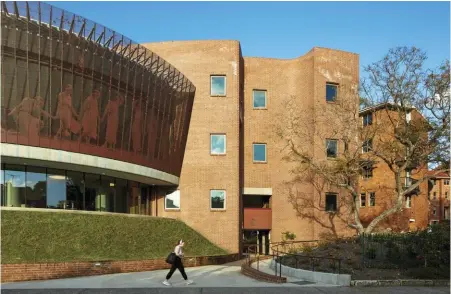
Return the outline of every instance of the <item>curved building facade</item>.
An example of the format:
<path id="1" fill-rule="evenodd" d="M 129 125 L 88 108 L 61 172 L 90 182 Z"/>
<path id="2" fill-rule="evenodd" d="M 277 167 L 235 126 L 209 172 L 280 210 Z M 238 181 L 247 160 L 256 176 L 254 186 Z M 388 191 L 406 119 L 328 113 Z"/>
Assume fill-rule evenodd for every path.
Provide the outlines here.
<path id="1" fill-rule="evenodd" d="M 152 199 L 178 185 L 187 137 L 195 91 L 194 85 L 178 70 L 155 53 L 114 31 L 74 14 L 40 2 L 1 2 L 1 23 L 2 27 L 1 48 L 2 67 L 1 80 L 2 206 L 10 206 L 98 210 L 152 214 Z"/>

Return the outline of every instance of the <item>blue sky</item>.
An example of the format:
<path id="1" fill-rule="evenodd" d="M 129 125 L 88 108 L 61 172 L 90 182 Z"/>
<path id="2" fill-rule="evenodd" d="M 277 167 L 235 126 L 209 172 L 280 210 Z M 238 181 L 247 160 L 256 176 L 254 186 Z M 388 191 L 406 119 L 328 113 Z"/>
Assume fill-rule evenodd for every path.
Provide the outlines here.
<path id="1" fill-rule="evenodd" d="M 303 55 L 315 46 L 334 48 L 359 53 L 361 66 L 381 59 L 389 48 L 397 46 L 416 46 L 426 51 L 429 58 L 426 64 L 429 67 L 437 67 L 450 53 L 450 2 L 444 2 L 48 2 L 53 5 L 73 12 L 113 29 L 138 42 L 152 42 L 176 40 L 232 39 L 240 41 L 244 56 L 252 56 L 282 58 L 292 58 Z"/>

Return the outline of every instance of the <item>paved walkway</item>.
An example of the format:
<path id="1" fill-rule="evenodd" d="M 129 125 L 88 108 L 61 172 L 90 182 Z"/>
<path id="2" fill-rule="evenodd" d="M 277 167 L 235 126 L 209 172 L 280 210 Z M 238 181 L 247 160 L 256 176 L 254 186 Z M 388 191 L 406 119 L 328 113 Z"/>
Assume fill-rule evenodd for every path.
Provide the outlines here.
<path id="1" fill-rule="evenodd" d="M 194 284 L 188 286 L 184 284 L 182 277 L 178 271 L 174 275 L 171 281 L 174 285 L 170 287 L 165 286 L 161 283 L 168 270 L 162 270 L 147 272 L 130 273 L 95 276 L 55 280 L 9 283 L 1 284 L 2 293 L 52 294 L 61 293 L 66 294 L 85 293 L 103 293 L 107 294 L 120 293 L 146 294 L 159 293 L 218 294 L 231 294 L 242 293 L 251 294 L 256 293 L 265 294 L 282 292 L 286 294 L 303 293 L 312 294 L 378 293 L 421 294 L 450 293 L 448 288 L 405 287 L 363 288 L 339 287 L 309 283 L 289 278 L 286 284 L 276 284 L 257 281 L 240 274 L 240 263 L 218 266 L 205 266 L 185 269 L 189 278 L 194 280 Z M 264 262 L 261 269 L 266 271 Z"/>

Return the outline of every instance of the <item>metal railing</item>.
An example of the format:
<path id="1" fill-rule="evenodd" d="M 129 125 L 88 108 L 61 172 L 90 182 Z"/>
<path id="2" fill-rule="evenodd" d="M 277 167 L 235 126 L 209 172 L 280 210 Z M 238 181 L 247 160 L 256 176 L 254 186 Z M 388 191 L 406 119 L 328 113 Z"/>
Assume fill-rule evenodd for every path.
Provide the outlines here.
<path id="1" fill-rule="evenodd" d="M 275 276 L 282 277 L 282 265 L 284 265 L 292 268 L 310 270 L 314 272 L 323 269 L 324 262 L 329 267 L 328 272 L 331 269 L 336 273 L 340 274 L 341 268 L 341 259 L 327 256 L 318 256 L 306 254 L 301 254 L 289 252 L 296 248 L 295 244 L 308 245 L 312 243 L 318 243 L 318 240 L 313 240 L 309 241 L 290 241 L 271 243 L 272 258 L 274 262 L 275 266 L 274 272 Z"/>

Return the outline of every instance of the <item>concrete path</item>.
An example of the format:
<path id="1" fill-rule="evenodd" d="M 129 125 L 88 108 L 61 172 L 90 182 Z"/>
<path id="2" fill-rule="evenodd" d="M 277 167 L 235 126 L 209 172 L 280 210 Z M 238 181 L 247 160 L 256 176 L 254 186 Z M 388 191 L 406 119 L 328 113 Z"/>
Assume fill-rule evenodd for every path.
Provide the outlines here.
<path id="1" fill-rule="evenodd" d="M 336 294 L 379 293 L 420 294 L 451 293 L 448 288 L 405 287 L 365 288 L 327 286 L 288 279 L 288 283 L 282 284 L 276 284 L 257 281 L 240 274 L 240 263 L 231 265 L 195 267 L 186 269 L 189 278 L 193 279 L 195 283 L 189 286 L 185 285 L 179 272 L 175 273 L 171 280 L 174 286 L 170 287 L 165 286 L 161 283 L 168 270 L 162 270 L 147 272 L 117 274 L 75 278 L 54 280 L 11 283 L 5 283 L 1 285 L 1 293 L 52 294 L 98 293 L 111 294 L 121 293 L 130 294 L 141 294 L 166 293 L 175 294 L 179 293 L 196 294 L 252 294 L 257 293 L 264 294 L 275 293 L 292 294 L 296 293 L 319 294 Z"/>

